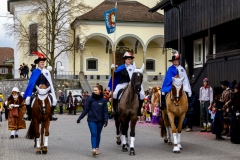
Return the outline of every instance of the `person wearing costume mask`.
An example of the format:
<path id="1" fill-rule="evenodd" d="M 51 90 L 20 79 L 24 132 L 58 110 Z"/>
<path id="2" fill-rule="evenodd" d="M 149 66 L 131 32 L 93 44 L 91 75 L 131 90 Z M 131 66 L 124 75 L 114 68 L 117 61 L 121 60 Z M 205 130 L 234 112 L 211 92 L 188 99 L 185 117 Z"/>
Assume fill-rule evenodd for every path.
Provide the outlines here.
<path id="1" fill-rule="evenodd" d="M 132 61 L 134 58 L 134 57 L 131 52 L 125 52 L 124 56 L 121 58 L 124 60 L 124 64 L 120 66 L 115 70 L 114 75 L 114 86 L 112 89 L 112 77 L 110 80 L 108 84 L 108 87 L 115 92 L 113 92 L 113 111 L 116 115 L 117 111 L 118 97 L 117 97 L 119 90 L 124 88 L 130 81 L 132 77 L 133 72 L 136 66 L 132 65 Z M 139 101 L 138 116 L 141 116 L 141 108 L 143 104 L 144 94 L 144 90 L 142 86 L 140 87 L 142 88 L 139 94 Z M 114 66 L 114 64 L 112 64 L 111 68 L 115 67 Z"/>
<path id="2" fill-rule="evenodd" d="M 184 92 L 186 92 L 188 99 L 188 101 L 192 94 L 192 93 L 188 77 L 185 70 L 179 63 L 180 55 L 178 54 L 174 54 L 169 62 L 172 62 L 173 64 L 173 65 L 169 67 L 166 73 L 166 76 L 165 76 L 161 91 L 161 105 L 160 109 L 162 110 L 166 108 L 166 103 L 165 101 L 167 93 L 171 91 L 172 87 L 172 78 L 179 74 L 180 78 L 184 78 L 183 83 L 183 88 Z"/>
<path id="3" fill-rule="evenodd" d="M 27 87 L 25 91 L 24 97 L 27 109 L 27 116 L 24 117 L 24 120 L 28 120 L 30 121 L 32 117 L 31 118 L 32 112 L 32 108 L 31 103 L 34 98 L 35 98 L 36 86 L 38 86 L 38 87 L 42 84 L 46 85 L 47 88 L 50 87 L 50 94 L 49 94 L 52 100 L 51 107 L 52 116 L 51 117 L 51 121 L 55 121 L 59 118 L 54 117 L 54 111 L 57 102 L 55 93 L 51 77 L 49 70 L 45 69 L 44 66 L 45 66 L 44 63 L 46 60 L 46 58 L 44 54 L 39 52 L 33 52 L 34 55 L 35 53 L 38 57 L 38 59 L 35 59 L 33 63 L 38 64 L 38 68 L 34 69 L 31 76 Z"/>

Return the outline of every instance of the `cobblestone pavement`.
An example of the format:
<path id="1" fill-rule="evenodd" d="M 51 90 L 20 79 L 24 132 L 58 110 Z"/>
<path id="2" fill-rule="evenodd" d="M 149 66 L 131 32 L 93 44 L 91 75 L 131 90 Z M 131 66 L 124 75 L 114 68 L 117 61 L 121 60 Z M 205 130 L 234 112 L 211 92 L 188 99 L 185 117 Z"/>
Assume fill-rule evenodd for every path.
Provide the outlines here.
<path id="1" fill-rule="evenodd" d="M 194 132 L 187 132 L 183 131 L 182 137 L 182 143 L 183 149 L 180 154 L 176 154 L 172 153 L 173 147 L 165 144 L 160 136 L 158 125 L 146 124 L 137 124 L 136 131 L 135 149 L 136 155 L 131 157 L 126 153 L 121 152 L 121 147 L 116 144 L 114 121 L 109 119 L 109 125 L 103 129 L 99 155 L 95 157 L 96 159 L 109 160 L 125 159 L 150 160 L 196 160 L 208 159 L 213 160 L 228 160 L 226 159 L 236 160 L 240 160 L 240 145 L 230 143 L 229 139 L 222 141 L 215 140 L 214 134 L 208 133 L 199 133 L 200 128 L 194 128 Z M 33 140 L 24 139 L 24 137 L 28 129 L 20 130 L 18 139 L 9 139 L 10 133 L 7 129 L 7 121 L 6 121 L 0 122 L 0 160 L 83 160 L 94 159 L 91 153 L 90 134 L 87 123 L 86 116 L 79 125 L 76 121 L 79 115 L 58 115 L 58 121 L 51 123 L 50 127 L 49 146 L 47 155 L 36 155 L 33 146 Z M 30 123 L 27 122 L 27 129 Z"/>

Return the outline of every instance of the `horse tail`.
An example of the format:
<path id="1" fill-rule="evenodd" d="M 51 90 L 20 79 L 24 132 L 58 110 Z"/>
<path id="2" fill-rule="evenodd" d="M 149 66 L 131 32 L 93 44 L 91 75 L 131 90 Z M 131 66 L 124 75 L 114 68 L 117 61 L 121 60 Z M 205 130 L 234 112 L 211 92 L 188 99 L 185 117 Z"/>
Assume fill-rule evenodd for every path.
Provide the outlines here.
<path id="1" fill-rule="evenodd" d="M 29 126 L 28 131 L 26 134 L 25 138 L 30 139 L 34 139 L 35 137 L 35 133 L 34 128 L 32 120 Z"/>
<path id="2" fill-rule="evenodd" d="M 163 139 L 166 135 L 166 128 L 164 123 L 164 119 L 162 118 L 160 122 L 161 128 L 161 136 Z"/>

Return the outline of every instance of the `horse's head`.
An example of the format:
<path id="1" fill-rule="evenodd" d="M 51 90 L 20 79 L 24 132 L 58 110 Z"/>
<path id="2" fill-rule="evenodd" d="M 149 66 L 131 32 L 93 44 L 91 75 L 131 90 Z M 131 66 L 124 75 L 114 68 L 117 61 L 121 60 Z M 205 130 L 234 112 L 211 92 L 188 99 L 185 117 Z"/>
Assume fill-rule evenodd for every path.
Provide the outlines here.
<path id="1" fill-rule="evenodd" d="M 47 89 L 46 85 L 41 85 L 38 87 L 37 85 L 36 87 L 38 94 L 38 105 L 42 113 L 42 114 L 46 114 L 46 105 L 47 105 L 49 104 L 45 104 L 45 99 L 48 98 L 48 93 L 50 90 L 50 88 L 51 90 L 50 85 Z M 47 102 L 49 103 L 48 99 Z"/>
<path id="2" fill-rule="evenodd" d="M 136 93 L 139 93 L 141 90 L 141 85 L 143 80 L 143 76 L 144 64 L 143 64 L 141 69 L 136 69 L 135 64 L 134 63 L 134 69 L 133 74 L 131 79 L 131 83 L 130 81 L 132 87 Z"/>
<path id="3" fill-rule="evenodd" d="M 183 78 L 177 77 L 173 77 L 172 80 L 172 95 L 171 99 L 174 103 L 177 107 L 178 106 L 180 102 L 180 98 L 182 97 L 183 91 L 183 84 L 184 76 Z"/>

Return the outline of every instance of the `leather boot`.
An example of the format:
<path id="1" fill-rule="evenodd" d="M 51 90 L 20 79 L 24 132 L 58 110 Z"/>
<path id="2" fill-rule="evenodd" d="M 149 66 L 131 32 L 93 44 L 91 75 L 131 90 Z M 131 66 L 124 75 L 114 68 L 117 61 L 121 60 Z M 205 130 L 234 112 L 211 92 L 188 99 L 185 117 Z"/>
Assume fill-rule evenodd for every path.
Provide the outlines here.
<path id="1" fill-rule="evenodd" d="M 112 104 L 113 110 L 113 114 L 118 114 L 118 109 L 117 111 L 118 103 L 118 99 L 114 99 L 113 97 L 113 106 Z"/>
<path id="2" fill-rule="evenodd" d="M 27 116 L 25 113 L 25 117 L 24 115 L 23 120 L 27 121 L 31 121 L 32 117 L 32 110 L 31 105 L 26 105 L 27 112 Z"/>
<path id="3" fill-rule="evenodd" d="M 54 112 L 55 106 L 52 106 L 51 109 L 51 116 L 50 121 L 56 121 L 58 118 L 54 116 Z"/>
<path id="4" fill-rule="evenodd" d="M 166 99 L 165 101 L 166 95 L 165 93 L 165 95 L 161 95 L 161 104 L 160 109 L 163 110 L 166 108 L 166 101 L 165 103 Z"/>
<path id="5" fill-rule="evenodd" d="M 138 112 L 138 116 L 142 116 L 141 109 L 143 104 L 143 100 L 140 100 L 139 98 L 139 103 Z"/>

